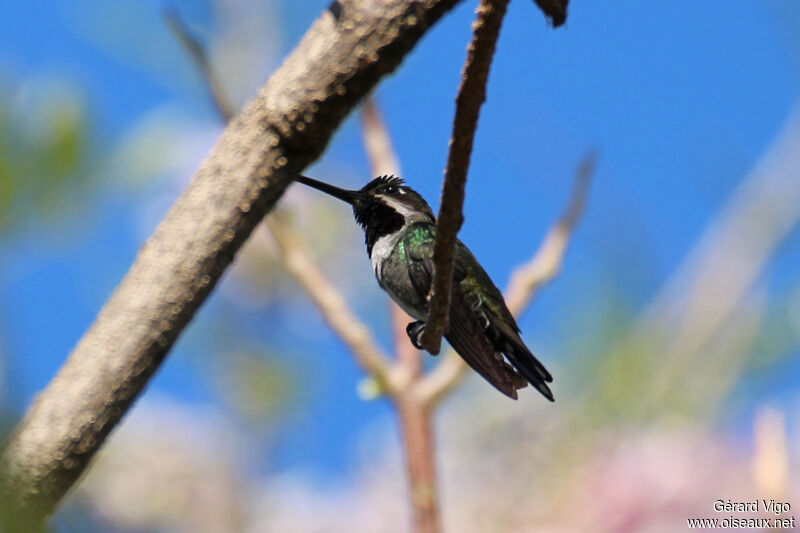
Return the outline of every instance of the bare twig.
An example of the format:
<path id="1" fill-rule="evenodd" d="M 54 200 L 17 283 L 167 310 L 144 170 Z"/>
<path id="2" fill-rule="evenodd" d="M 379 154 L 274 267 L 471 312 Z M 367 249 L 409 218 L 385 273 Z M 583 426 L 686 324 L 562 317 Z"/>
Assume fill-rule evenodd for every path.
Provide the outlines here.
<path id="1" fill-rule="evenodd" d="M 200 42 L 191 32 L 188 27 L 175 9 L 169 8 L 164 10 L 164 17 L 169 27 L 179 40 L 189 54 L 203 79 L 212 101 L 218 113 L 226 123 L 234 116 L 236 110 L 228 97 L 223 85 L 213 71 L 206 51 Z"/>
<path id="2" fill-rule="evenodd" d="M 350 310 L 343 295 L 325 276 L 308 254 L 283 213 L 276 211 L 268 217 L 266 223 L 279 248 L 282 260 L 289 273 L 299 282 L 320 310 L 324 318 L 329 325 L 350 349 L 361 366 L 368 372 L 374 375 L 384 389 L 390 394 L 395 394 L 400 388 L 399 378 L 392 372 L 392 365 L 389 358 L 374 341 L 369 330 Z"/>
<path id="3" fill-rule="evenodd" d="M 177 338 L 222 275 L 242 243 L 279 198 L 293 177 L 321 154 L 336 127 L 357 102 L 374 87 L 382 76 L 392 71 L 432 24 L 456 4 L 458 0 L 384 0 L 349 3 L 342 9 L 326 11 L 261 91 L 228 126 L 185 190 L 139 254 L 135 263 L 51 384 L 40 394 L 10 439 L 0 458 L 3 488 L 0 500 L 13 501 L 18 511 L 37 522 L 49 515 L 150 379 Z"/>
<path id="4" fill-rule="evenodd" d="M 530 261 L 516 271 L 504 294 L 509 310 L 516 316 L 522 314 L 530 303 L 534 294 L 545 284 L 553 279 L 559 272 L 575 227 L 584 210 L 590 182 L 595 170 L 597 155 L 593 152 L 589 152 L 583 158 L 578 168 L 572 192 L 566 209 L 560 219 L 548 232 L 539 248 Z M 425 403 L 436 404 L 458 385 L 468 369 L 462 358 L 450 349 L 439 365 L 426 375 L 417 385 L 418 393 Z"/>
<path id="5" fill-rule="evenodd" d="M 366 150 L 370 164 L 372 177 L 385 174 L 400 176 L 402 171 L 387 128 L 374 96 L 369 96 L 364 101 L 361 115 L 363 136 Z"/>
<path id="6" fill-rule="evenodd" d="M 505 292 L 505 300 L 510 311 L 517 316 L 521 315 L 541 288 L 560 273 L 565 254 L 575 227 L 584 211 L 590 183 L 597 164 L 597 154 L 591 150 L 583 158 L 577 170 L 575 182 L 567 208 L 558 222 L 551 229 L 537 251 L 529 262 L 516 269 Z"/>
<path id="7" fill-rule="evenodd" d="M 485 100 L 487 80 L 501 25 L 509 0 L 481 0 L 477 13 L 477 19 L 473 26 L 473 38 L 470 44 L 457 99 L 453 130 L 437 224 L 437 234 L 433 256 L 435 266 L 431 287 L 429 316 L 421 341 L 423 346 L 432 354 L 439 354 L 442 335 L 447 332 L 456 237 L 463 222 L 462 211 L 467 177 L 474 137 L 481 106 Z"/>

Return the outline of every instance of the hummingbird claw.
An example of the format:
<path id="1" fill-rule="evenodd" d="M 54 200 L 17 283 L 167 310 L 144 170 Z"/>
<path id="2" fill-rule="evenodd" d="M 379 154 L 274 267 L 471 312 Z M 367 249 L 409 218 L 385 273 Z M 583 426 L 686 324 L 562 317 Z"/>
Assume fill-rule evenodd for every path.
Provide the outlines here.
<path id="1" fill-rule="evenodd" d="M 418 349 L 422 350 L 423 348 L 421 342 L 423 333 L 425 329 L 426 323 L 422 321 L 417 321 L 407 324 L 406 331 L 412 344 Z"/>

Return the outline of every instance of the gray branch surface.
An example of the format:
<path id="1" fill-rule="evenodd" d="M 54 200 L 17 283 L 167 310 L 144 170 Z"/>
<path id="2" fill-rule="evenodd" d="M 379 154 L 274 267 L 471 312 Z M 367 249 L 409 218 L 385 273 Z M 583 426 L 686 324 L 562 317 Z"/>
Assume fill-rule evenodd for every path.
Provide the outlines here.
<path id="1" fill-rule="evenodd" d="M 345 115 L 374 87 L 381 77 L 395 69 L 425 31 L 459 0 L 361 0 L 336 2 L 315 22 L 302 41 L 252 101 L 229 124 L 184 191 L 138 255 L 132 267 L 52 382 L 37 398 L 13 434 L 0 458 L 5 488 L 0 500 L 13 502 L 17 511 L 35 522 L 48 516 L 82 473 L 94 454 L 134 401 L 256 225 L 274 205 L 295 175 L 320 155 Z"/>

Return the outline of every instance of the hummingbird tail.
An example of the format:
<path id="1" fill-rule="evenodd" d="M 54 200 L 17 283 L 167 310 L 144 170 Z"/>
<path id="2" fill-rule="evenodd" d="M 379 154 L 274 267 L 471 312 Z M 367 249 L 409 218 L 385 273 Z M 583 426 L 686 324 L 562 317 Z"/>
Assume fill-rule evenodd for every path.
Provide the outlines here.
<path id="1" fill-rule="evenodd" d="M 526 380 L 551 402 L 554 401 L 554 397 L 547 383 L 552 382 L 552 377 L 542 364 L 536 358 L 524 345 L 513 340 L 506 339 L 504 353 L 517 371 L 524 376 Z"/>
<path id="2" fill-rule="evenodd" d="M 554 401 L 554 396 L 547 384 L 553 381 L 552 376 L 543 365 L 524 344 L 516 332 L 495 322 L 490 324 L 487 330 L 488 336 L 495 348 L 504 354 L 516 371 L 520 374 L 548 400 Z"/>

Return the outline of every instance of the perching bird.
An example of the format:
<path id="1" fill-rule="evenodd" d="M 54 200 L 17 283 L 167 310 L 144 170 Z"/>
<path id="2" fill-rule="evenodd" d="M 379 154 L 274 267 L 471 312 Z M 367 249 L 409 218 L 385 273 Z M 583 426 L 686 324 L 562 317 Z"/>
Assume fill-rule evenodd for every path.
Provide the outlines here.
<path id="1" fill-rule="evenodd" d="M 317 189 L 352 205 L 356 221 L 364 229 L 367 249 L 379 284 L 401 308 L 418 321 L 408 324 L 407 332 L 413 344 L 418 348 L 428 315 L 428 297 L 434 266 L 432 257 L 436 233 L 436 220 L 432 210 L 423 198 L 400 178 L 388 176 L 377 177 L 359 190 L 346 190 L 300 175 L 296 181 Z M 553 402 L 553 395 L 547 384 L 552 382 L 552 376 L 527 348 L 519 336 L 519 329 L 500 292 L 472 254 L 461 241 L 457 241 L 455 256 L 448 331 L 445 338 L 466 363 L 507 396 L 517 400 L 517 390 L 530 383 L 549 400 Z"/>

